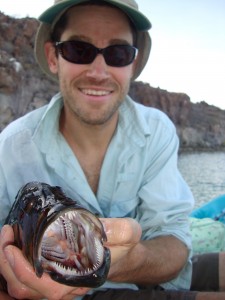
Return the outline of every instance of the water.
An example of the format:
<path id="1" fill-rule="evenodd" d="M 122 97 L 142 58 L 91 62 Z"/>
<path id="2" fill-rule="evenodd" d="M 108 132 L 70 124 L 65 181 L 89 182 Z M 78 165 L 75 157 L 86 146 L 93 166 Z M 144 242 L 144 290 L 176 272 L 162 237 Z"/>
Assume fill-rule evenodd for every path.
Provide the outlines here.
<path id="1" fill-rule="evenodd" d="M 196 202 L 195 207 L 198 207 L 216 197 L 222 194 L 225 194 L 225 152 L 203 152 L 201 153 L 184 153 L 179 156 L 178 165 L 181 172 L 184 178 L 189 185 L 195 198 Z"/>

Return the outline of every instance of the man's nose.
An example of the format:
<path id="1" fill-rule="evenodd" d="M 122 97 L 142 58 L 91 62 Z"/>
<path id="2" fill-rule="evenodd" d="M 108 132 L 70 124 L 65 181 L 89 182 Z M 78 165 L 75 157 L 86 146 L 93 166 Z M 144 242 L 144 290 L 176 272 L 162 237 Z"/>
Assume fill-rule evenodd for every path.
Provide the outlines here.
<path id="1" fill-rule="evenodd" d="M 89 68 L 87 72 L 87 76 L 89 77 L 93 77 L 96 79 L 105 79 L 109 77 L 109 67 L 106 63 L 104 58 L 102 54 L 98 54 L 94 60 L 89 66 Z"/>

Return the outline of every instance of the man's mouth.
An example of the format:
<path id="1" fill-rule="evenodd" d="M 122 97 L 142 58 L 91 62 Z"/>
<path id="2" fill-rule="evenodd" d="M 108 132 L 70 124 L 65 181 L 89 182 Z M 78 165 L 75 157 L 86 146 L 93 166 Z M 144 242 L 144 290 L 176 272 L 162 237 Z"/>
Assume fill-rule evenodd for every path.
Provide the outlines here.
<path id="1" fill-rule="evenodd" d="M 102 90 L 86 89 L 81 89 L 81 92 L 85 94 L 85 95 L 94 96 L 106 96 L 110 94 L 112 92 L 110 91 Z"/>

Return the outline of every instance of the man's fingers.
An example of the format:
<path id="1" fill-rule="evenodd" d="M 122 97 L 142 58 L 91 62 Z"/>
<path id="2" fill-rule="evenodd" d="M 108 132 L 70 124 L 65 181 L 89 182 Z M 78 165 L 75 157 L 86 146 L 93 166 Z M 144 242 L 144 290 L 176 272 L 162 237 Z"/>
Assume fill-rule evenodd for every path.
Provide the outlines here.
<path id="1" fill-rule="evenodd" d="M 33 271 L 31 266 L 25 259 L 19 249 L 14 246 L 9 245 L 5 247 L 4 252 L 5 255 L 7 259 L 7 265 L 5 265 L 4 273 L 4 277 L 6 280 L 8 284 L 8 292 L 11 296 L 16 298 L 17 299 L 24 299 L 30 297 L 28 298 L 35 299 L 39 299 L 42 295 L 36 291 L 37 290 L 30 288 L 32 287 L 26 285 L 26 279 L 24 275 L 22 274 L 26 274 L 30 279 L 32 276 L 32 271 Z M 20 264 L 18 266 L 17 260 L 20 260 Z M 23 264 L 24 262 L 25 260 L 25 265 Z"/>
<path id="2" fill-rule="evenodd" d="M 8 245 L 14 243 L 14 233 L 12 227 L 9 225 L 4 225 L 1 230 L 0 237 L 0 247 L 3 248 Z"/>
<path id="3" fill-rule="evenodd" d="M 15 247 L 19 252 L 20 250 L 12 245 L 14 242 L 14 235 L 12 227 L 8 225 L 4 225 L 1 231 L 0 238 L 0 267 L 2 275 L 5 279 L 7 282 L 7 286 L 9 294 L 14 298 L 19 299 L 24 299 L 27 294 L 27 287 L 20 282 L 16 276 L 14 271 L 13 269 L 14 261 L 14 257 L 12 254 L 11 248 L 14 249 Z M 30 291 L 29 294 L 33 297 L 31 298 L 36 299 L 40 298 L 40 294 L 38 294 L 34 291 Z M 20 257 L 22 261 L 24 259 L 22 253 L 20 252 Z M 7 259 L 9 258 L 10 260 Z"/>

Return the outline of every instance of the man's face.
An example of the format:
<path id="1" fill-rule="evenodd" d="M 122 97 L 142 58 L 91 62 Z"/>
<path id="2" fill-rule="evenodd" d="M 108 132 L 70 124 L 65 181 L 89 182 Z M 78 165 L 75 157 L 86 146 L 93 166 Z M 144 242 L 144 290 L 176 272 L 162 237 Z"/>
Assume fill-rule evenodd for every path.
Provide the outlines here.
<path id="1" fill-rule="evenodd" d="M 108 66 L 105 61 L 103 55 L 98 55 L 92 63 L 82 65 L 69 62 L 62 58 L 60 54 L 53 59 L 54 63 L 50 63 L 50 68 L 53 73 L 58 73 L 60 88 L 64 98 L 65 110 L 65 118 L 77 118 L 81 121 L 87 124 L 98 125 L 104 124 L 114 118 L 117 118 L 119 106 L 123 100 L 129 89 L 130 81 L 133 73 L 134 63 L 124 67 L 116 67 Z M 133 37 L 129 22 L 126 16 L 117 9 L 109 7 L 95 6 L 81 6 L 70 9 L 68 16 L 68 24 L 66 29 L 61 36 L 61 41 L 74 40 L 78 40 L 90 43 L 99 48 L 104 48 L 110 45 L 119 44 L 133 44 Z"/>

